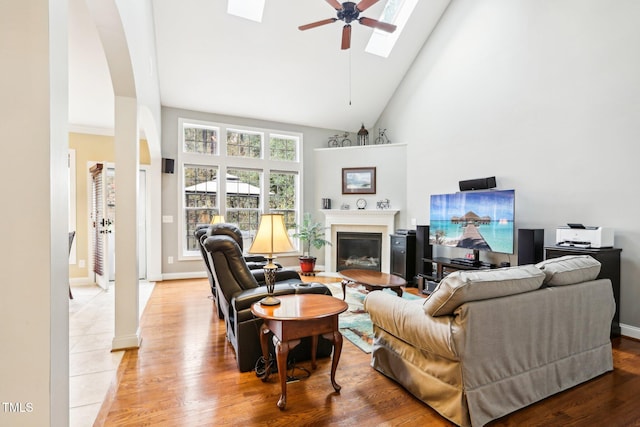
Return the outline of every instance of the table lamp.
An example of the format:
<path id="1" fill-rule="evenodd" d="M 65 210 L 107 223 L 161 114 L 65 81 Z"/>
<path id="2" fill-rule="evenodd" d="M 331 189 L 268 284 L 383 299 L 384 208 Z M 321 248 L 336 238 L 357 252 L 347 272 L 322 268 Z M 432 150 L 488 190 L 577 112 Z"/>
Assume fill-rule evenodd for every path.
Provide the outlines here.
<path id="1" fill-rule="evenodd" d="M 223 215 L 214 215 L 210 222 L 210 224 L 214 224 L 223 223 L 225 222 L 225 219 Z"/>
<path id="2" fill-rule="evenodd" d="M 252 254 L 264 254 L 268 261 L 264 268 L 265 278 L 268 295 L 259 302 L 263 305 L 279 305 L 281 301 L 273 296 L 275 285 L 275 278 L 277 267 L 273 262 L 274 254 L 295 251 L 288 234 L 284 221 L 284 216 L 281 214 L 263 214 L 261 218 L 256 236 L 248 252 Z"/>

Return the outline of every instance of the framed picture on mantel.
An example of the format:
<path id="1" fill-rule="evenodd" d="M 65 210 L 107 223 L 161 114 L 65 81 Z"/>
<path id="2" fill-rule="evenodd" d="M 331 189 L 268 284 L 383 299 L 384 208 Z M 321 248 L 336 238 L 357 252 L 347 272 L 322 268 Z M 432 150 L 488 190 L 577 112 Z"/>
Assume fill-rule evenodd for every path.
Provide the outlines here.
<path id="1" fill-rule="evenodd" d="M 376 194 L 376 167 L 365 167 L 363 168 L 342 168 L 342 194 Z"/>

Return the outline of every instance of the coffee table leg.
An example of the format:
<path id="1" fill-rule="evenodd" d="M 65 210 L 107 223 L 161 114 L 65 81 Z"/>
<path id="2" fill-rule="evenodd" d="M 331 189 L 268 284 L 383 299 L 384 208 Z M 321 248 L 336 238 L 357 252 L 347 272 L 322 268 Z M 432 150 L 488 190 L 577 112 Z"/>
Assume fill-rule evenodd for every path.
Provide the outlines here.
<path id="1" fill-rule="evenodd" d="M 263 375 L 260 379 L 265 383 L 270 375 L 270 369 L 268 347 L 268 335 L 270 331 L 266 324 L 262 323 L 260 331 L 260 340 L 261 348 L 265 365 L 265 370 Z"/>
<path id="2" fill-rule="evenodd" d="M 402 297 L 403 293 L 403 291 L 401 287 L 396 287 L 391 289 L 394 290 L 399 297 Z"/>
<path id="3" fill-rule="evenodd" d="M 286 386 L 287 375 L 286 371 L 287 367 L 287 358 L 289 350 L 289 343 L 279 341 L 276 346 L 277 360 L 278 371 L 281 388 L 281 394 L 280 398 L 277 403 L 277 405 L 281 410 L 285 409 L 286 403 Z"/>
<path id="4" fill-rule="evenodd" d="M 334 389 L 337 393 L 341 390 L 341 386 L 335 381 L 335 375 L 340 357 L 342 348 L 343 339 L 342 334 L 338 331 L 334 331 L 333 333 L 325 334 L 322 336 L 332 341 L 334 346 L 334 350 L 332 359 L 331 378 L 331 382 Z"/>
<path id="5" fill-rule="evenodd" d="M 343 292 L 343 302 L 346 298 L 346 287 L 348 283 L 349 282 L 345 279 L 343 279 L 341 283 Z"/>
<path id="6" fill-rule="evenodd" d="M 316 335 L 312 336 L 311 362 L 311 366 L 314 371 L 317 367 L 316 362 L 316 358 L 318 339 L 318 335 Z"/>

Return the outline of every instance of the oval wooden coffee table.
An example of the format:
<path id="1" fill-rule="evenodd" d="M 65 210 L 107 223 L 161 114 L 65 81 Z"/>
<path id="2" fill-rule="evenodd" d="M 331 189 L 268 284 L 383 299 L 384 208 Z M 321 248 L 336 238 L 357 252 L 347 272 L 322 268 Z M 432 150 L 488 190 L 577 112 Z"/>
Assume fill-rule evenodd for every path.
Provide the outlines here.
<path id="1" fill-rule="evenodd" d="M 401 298 L 403 293 L 402 286 L 407 286 L 407 282 L 403 277 L 371 270 L 357 269 L 349 269 L 340 271 L 338 272 L 344 279 L 342 280 L 343 300 L 346 298 L 346 286 L 352 284 L 358 284 L 363 286 L 369 291 L 376 290 L 389 289 L 395 292 Z"/>
<path id="2" fill-rule="evenodd" d="M 302 337 L 312 336 L 312 369 L 316 368 L 316 355 L 318 338 L 319 334 L 332 342 L 334 346 L 331 371 L 331 382 L 335 391 L 339 393 L 341 386 L 335 382 L 335 373 L 340 358 L 343 339 L 338 326 L 338 315 L 347 310 L 348 304 L 332 296 L 316 294 L 297 294 L 293 295 L 276 296 L 282 302 L 275 306 L 263 306 L 259 302 L 252 305 L 251 310 L 254 315 L 264 320 L 261 330 L 260 339 L 264 358 L 268 361 L 268 334 L 272 331 L 277 340 L 276 347 L 276 358 L 281 389 L 281 396 L 276 405 L 283 410 L 286 405 L 286 378 L 287 358 L 289 350 L 299 344 Z M 268 366 L 261 380 L 266 381 L 271 373 Z"/>

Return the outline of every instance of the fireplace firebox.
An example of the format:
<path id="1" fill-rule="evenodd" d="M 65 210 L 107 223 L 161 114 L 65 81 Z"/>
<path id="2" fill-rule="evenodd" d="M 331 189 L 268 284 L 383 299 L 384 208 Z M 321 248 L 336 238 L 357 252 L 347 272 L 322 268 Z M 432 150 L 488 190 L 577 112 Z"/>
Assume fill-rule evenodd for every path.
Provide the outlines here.
<path id="1" fill-rule="evenodd" d="M 382 233 L 354 232 L 337 232 L 337 254 L 336 271 L 348 269 L 363 269 L 377 271 L 381 271 Z"/>

